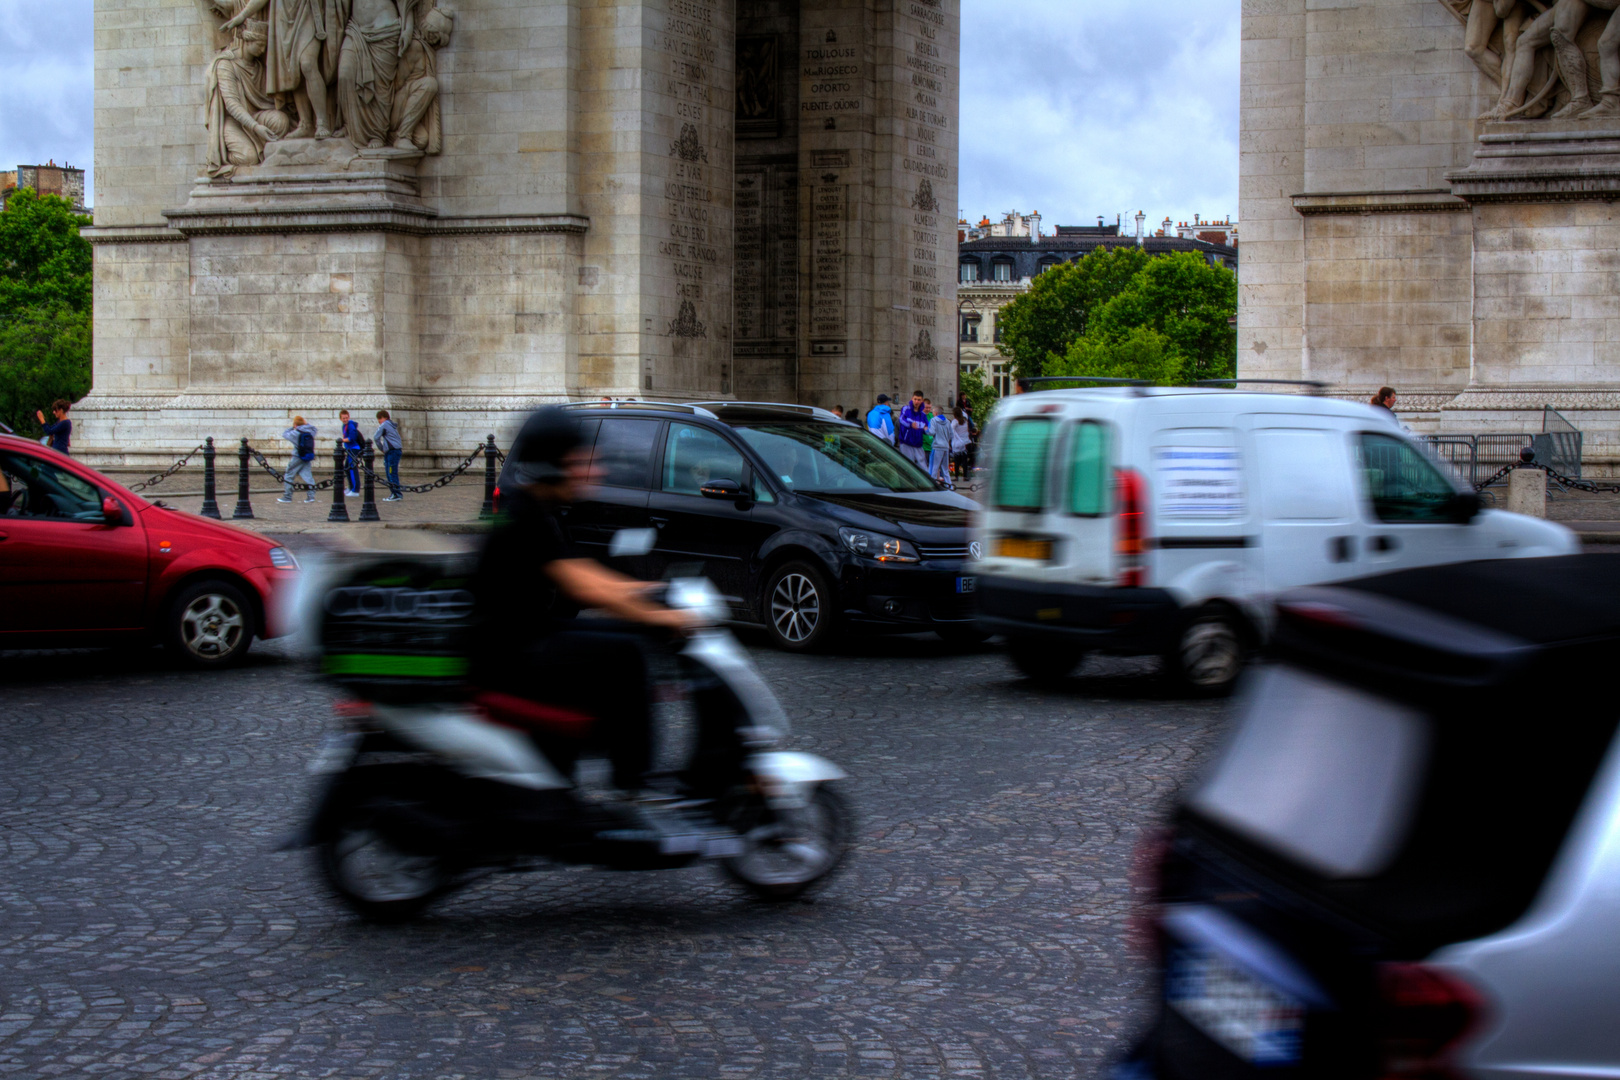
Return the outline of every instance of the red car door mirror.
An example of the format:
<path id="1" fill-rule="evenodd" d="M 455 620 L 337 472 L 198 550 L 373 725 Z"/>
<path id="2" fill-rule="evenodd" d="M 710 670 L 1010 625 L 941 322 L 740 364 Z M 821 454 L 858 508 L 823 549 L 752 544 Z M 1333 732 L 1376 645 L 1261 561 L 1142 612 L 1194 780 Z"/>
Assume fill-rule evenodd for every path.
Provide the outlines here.
<path id="1" fill-rule="evenodd" d="M 109 526 L 116 526 L 122 524 L 124 513 L 121 504 L 115 499 L 111 497 L 104 497 L 101 506 L 104 522 Z"/>

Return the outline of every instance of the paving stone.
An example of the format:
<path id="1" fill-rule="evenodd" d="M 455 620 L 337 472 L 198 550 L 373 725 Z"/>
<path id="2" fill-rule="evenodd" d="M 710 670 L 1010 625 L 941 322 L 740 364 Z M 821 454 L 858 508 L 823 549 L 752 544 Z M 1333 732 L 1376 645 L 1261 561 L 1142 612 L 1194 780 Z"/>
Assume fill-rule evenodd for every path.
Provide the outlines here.
<path id="1" fill-rule="evenodd" d="M 324 890 L 305 853 L 275 854 L 276 842 L 299 822 L 309 787 L 304 768 L 330 724 L 330 693 L 277 643 L 259 644 L 239 671 L 198 674 L 171 669 L 157 652 L 0 653 L 0 1078 L 66 1075 L 105 1078 L 617 1078 L 869 1076 L 1056 1077 L 1093 1075 L 1131 1037 L 1145 975 L 1125 943 L 1132 846 L 1218 737 L 1229 707 L 1164 699 L 1150 661 L 1094 661 L 1063 690 L 1043 693 L 1018 680 L 998 649 L 949 650 L 927 637 L 853 640 L 828 656 L 802 657 L 753 648 L 795 723 L 794 746 L 826 755 L 852 773 L 847 789 L 859 813 L 858 847 L 844 873 L 812 901 L 771 907 L 746 898 L 712 867 L 635 874 L 573 869 L 487 879 L 446 900 L 413 925 L 382 929 L 355 922 Z"/>

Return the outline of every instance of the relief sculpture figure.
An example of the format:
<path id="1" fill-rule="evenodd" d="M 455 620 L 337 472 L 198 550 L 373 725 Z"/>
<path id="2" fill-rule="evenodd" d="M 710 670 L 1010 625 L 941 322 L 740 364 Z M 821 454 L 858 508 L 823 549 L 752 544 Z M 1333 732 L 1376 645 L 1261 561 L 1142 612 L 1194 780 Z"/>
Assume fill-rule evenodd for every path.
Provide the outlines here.
<path id="1" fill-rule="evenodd" d="M 413 149 L 432 155 L 440 153 L 442 146 L 442 133 L 436 51 L 448 44 L 453 26 L 453 13 L 435 7 L 426 13 L 400 60 L 390 125 L 396 149 Z"/>
<path id="2" fill-rule="evenodd" d="M 263 89 L 264 67 L 262 60 L 267 48 L 268 31 L 265 22 L 251 19 L 235 30 L 231 43 L 211 61 L 206 78 L 206 124 L 209 134 L 205 157 L 209 176 L 229 177 L 237 167 L 260 164 L 265 143 L 285 136 L 292 123 L 288 116 Z"/>
<path id="3" fill-rule="evenodd" d="M 413 0 L 405 0 L 396 6 L 395 0 L 352 0 L 352 10 L 344 34 L 337 71 L 336 95 L 339 113 L 348 136 L 358 147 L 381 148 L 390 143 L 396 75 L 402 57 L 415 35 Z"/>
<path id="4" fill-rule="evenodd" d="M 250 0 L 222 29 L 230 30 L 269 7 L 265 89 L 269 94 L 293 94 L 299 117 L 297 128 L 288 136 L 292 138 L 331 138 L 327 85 L 335 74 L 341 39 L 345 0 Z"/>

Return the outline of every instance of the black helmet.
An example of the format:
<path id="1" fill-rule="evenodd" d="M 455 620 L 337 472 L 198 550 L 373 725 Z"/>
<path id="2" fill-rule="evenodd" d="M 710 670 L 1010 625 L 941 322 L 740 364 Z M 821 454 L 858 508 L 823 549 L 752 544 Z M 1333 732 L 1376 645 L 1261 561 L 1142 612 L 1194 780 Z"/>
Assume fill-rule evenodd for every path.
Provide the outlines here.
<path id="1" fill-rule="evenodd" d="M 507 457 L 500 481 L 502 487 L 541 483 L 553 483 L 566 477 L 564 462 L 569 454 L 582 446 L 583 440 L 577 420 L 572 413 L 559 406 L 545 406 L 535 411 L 527 420 L 517 436 Z"/>

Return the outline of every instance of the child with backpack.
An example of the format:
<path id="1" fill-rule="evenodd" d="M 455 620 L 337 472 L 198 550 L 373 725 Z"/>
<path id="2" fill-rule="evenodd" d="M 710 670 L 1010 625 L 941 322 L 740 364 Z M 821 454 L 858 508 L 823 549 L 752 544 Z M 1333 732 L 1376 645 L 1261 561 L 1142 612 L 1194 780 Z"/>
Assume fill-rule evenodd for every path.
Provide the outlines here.
<path id="1" fill-rule="evenodd" d="M 376 448 L 383 452 L 386 478 L 391 492 L 385 501 L 400 501 L 402 497 L 398 468 L 402 454 L 402 440 L 396 423 L 392 421 L 388 410 L 379 410 L 376 415 L 378 426 L 373 438 Z"/>
<path id="2" fill-rule="evenodd" d="M 304 417 L 295 414 L 292 427 L 283 432 L 282 437 L 292 444 L 293 448 L 284 476 L 284 494 L 276 500 L 281 503 L 291 503 L 295 483 L 309 485 L 304 502 L 315 502 L 313 467 L 315 452 L 317 429 L 306 422 Z"/>

